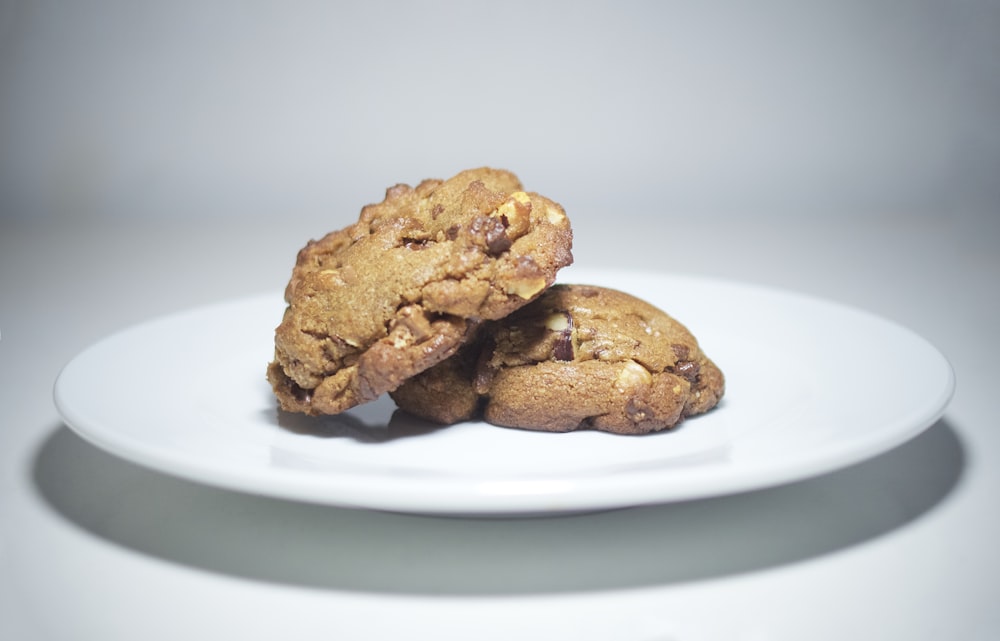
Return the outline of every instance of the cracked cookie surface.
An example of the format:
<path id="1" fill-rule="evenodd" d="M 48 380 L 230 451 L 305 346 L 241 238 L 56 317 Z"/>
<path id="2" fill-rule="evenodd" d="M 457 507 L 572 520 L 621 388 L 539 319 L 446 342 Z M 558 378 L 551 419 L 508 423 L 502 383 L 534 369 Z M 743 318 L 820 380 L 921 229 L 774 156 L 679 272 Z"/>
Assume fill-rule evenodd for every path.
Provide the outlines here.
<path id="1" fill-rule="evenodd" d="M 282 409 L 316 415 L 338 413 L 392 390 L 408 378 L 451 356 L 481 322 L 503 317 L 538 297 L 554 282 L 557 270 L 571 263 L 572 231 L 562 206 L 538 194 L 524 191 L 517 177 L 508 171 L 483 168 L 465 171 L 448 180 L 427 179 L 415 187 L 401 184 L 388 188 L 384 201 L 364 207 L 357 222 L 309 243 L 299 251 L 285 294 L 287 308 L 275 334 L 275 356 L 266 373 Z"/>
<path id="2" fill-rule="evenodd" d="M 390 394 L 400 408 L 421 417 L 445 424 L 480 417 L 497 425 L 558 432 L 589 428 L 624 434 L 640 434 L 671 428 L 688 416 L 709 411 L 724 395 L 724 374 L 701 350 L 696 339 L 685 326 L 651 304 L 616 290 L 584 285 L 554 285 L 538 299 L 504 319 L 482 325 L 475 338 L 452 357 L 405 382 Z"/>

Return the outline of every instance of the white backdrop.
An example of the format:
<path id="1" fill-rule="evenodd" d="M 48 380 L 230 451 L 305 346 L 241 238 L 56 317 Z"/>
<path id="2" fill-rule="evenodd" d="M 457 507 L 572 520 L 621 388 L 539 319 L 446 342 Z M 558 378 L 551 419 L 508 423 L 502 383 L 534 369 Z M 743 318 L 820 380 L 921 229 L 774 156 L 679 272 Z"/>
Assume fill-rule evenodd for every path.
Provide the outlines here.
<path id="1" fill-rule="evenodd" d="M 519 174 L 527 186 L 562 202 L 575 221 L 682 215 L 993 215 L 1000 205 L 1000 3 L 994 1 L 666 2 L 246 2 L 10 1 L 0 1 L 0 215 L 8 219 L 167 217 L 278 220 L 323 218 L 331 228 L 354 219 L 361 205 L 381 199 L 385 187 L 481 165 L 503 166 Z"/>

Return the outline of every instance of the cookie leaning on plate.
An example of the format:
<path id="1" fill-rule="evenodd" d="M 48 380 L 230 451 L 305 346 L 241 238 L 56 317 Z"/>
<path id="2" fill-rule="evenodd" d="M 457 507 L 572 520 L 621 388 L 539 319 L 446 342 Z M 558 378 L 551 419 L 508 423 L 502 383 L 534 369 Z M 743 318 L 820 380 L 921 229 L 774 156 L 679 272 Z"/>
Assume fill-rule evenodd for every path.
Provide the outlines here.
<path id="1" fill-rule="evenodd" d="M 451 358 L 409 380 L 390 394 L 400 408 L 421 417 L 447 424 L 480 416 L 497 425 L 558 432 L 587 428 L 625 434 L 640 434 L 671 428 L 688 416 L 709 411 L 725 393 L 723 372 L 702 352 L 695 337 L 678 321 L 647 302 L 616 290 L 584 285 L 554 285 L 537 300 L 499 321 L 483 324 L 476 338 Z"/>
<path id="2" fill-rule="evenodd" d="M 405 380 L 453 354 L 481 321 L 504 317 L 539 296 L 554 282 L 558 269 L 572 263 L 572 234 L 568 218 L 560 205 L 538 194 L 525 192 L 516 176 L 508 171 L 483 168 L 465 171 L 448 180 L 425 180 L 415 187 L 400 184 L 388 189 L 384 201 L 364 207 L 357 223 L 308 243 L 299 253 L 285 293 L 286 311 L 275 333 L 275 354 L 266 374 L 283 409 L 313 415 L 338 413 L 392 390 Z"/>

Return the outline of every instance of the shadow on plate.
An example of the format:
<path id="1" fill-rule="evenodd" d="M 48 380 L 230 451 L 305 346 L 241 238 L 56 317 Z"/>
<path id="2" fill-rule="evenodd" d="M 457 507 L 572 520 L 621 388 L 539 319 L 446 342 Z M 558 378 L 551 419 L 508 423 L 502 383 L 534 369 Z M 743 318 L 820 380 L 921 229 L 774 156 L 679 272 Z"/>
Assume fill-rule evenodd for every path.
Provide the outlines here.
<path id="1" fill-rule="evenodd" d="M 365 443 L 383 442 L 423 435 L 448 427 L 418 418 L 401 410 L 393 411 L 388 420 L 367 420 L 349 413 L 329 416 L 309 416 L 276 409 L 265 411 L 267 420 L 292 433 L 322 438 L 346 438 Z"/>
<path id="2" fill-rule="evenodd" d="M 507 595 L 591 591 L 673 584 L 748 573 L 824 556 L 885 536 L 930 513 L 958 484 L 966 461 L 962 443 L 944 419 L 908 443 L 868 461 L 823 476 L 775 488 L 710 499 L 573 516 L 523 519 L 469 519 L 406 515 L 318 506 L 217 489 L 154 472 L 103 452 L 61 425 L 41 446 L 34 465 L 34 482 L 51 507 L 77 526 L 115 544 L 173 563 L 252 580 L 316 588 L 403 594 Z"/>

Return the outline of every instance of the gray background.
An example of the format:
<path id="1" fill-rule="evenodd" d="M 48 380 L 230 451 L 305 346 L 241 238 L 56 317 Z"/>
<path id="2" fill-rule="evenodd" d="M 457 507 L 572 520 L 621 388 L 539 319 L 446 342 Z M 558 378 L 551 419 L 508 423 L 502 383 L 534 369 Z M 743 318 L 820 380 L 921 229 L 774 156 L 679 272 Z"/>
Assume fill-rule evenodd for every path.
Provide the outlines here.
<path id="1" fill-rule="evenodd" d="M 604 219 L 653 221 L 678 216 L 754 217 L 992 216 L 1000 206 L 1000 3 L 992 1 L 670 2 L 339 3 L 335 2 L 25 2 L 0 2 L 0 216 L 24 220 L 157 219 L 296 221 L 321 231 L 350 222 L 364 203 L 380 200 L 385 187 L 482 165 L 510 168 L 533 190 L 560 201 L 581 227 Z"/>
<path id="2" fill-rule="evenodd" d="M 985 640 L 998 638 L 1000 578 L 1000 432 L 997 428 L 1000 206 L 1000 5 L 996 2 L 887 2 L 509 3 L 475 4 L 38 1 L 0 4 L 0 639 L 117 639 L 407 639 L 433 629 L 435 639 L 687 641 Z M 484 164 L 509 167 L 532 188 L 563 202 L 574 224 L 576 265 L 697 274 L 804 293 L 869 311 L 911 329 L 943 350 L 959 382 L 945 416 L 917 438 L 874 459 L 799 483 L 714 499 L 552 519 L 443 519 L 283 502 L 179 480 L 107 454 L 73 434 L 52 405 L 52 384 L 63 365 L 87 346 L 136 323 L 198 306 L 265 292 L 280 294 L 304 240 L 347 224 L 388 186 Z M 867 355 L 846 351 L 846 363 L 864 369 Z M 740 308 L 726 322 L 742 337 Z"/>

